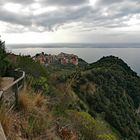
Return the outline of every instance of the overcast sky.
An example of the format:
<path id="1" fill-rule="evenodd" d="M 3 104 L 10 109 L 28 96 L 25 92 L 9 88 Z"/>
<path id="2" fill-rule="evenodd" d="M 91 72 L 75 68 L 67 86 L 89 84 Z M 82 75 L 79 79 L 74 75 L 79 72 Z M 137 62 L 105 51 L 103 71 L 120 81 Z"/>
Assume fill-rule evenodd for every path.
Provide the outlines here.
<path id="1" fill-rule="evenodd" d="M 140 0 L 0 0 L 0 33 L 3 39 L 8 43 L 58 43 L 56 42 L 72 43 L 77 42 L 92 43 L 117 42 L 140 42 Z"/>

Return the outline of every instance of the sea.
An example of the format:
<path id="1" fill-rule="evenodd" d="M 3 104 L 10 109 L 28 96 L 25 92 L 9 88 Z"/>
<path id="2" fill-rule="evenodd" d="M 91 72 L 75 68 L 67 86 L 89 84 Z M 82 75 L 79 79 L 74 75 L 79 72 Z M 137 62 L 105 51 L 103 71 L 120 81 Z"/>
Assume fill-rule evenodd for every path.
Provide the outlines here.
<path id="1" fill-rule="evenodd" d="M 62 52 L 72 54 L 74 54 L 81 58 L 85 60 L 86 62 L 91 63 L 95 62 L 104 56 L 108 56 L 112 55 L 120 58 L 124 60 L 131 68 L 132 69 L 140 75 L 140 43 L 96 43 L 92 44 L 86 43 L 50 43 L 48 44 L 6 44 L 6 48 L 8 52 L 11 52 L 17 54 L 25 55 L 29 55 L 33 56 L 37 53 L 46 52 L 44 53 L 50 54 L 54 54 L 56 55 Z"/>

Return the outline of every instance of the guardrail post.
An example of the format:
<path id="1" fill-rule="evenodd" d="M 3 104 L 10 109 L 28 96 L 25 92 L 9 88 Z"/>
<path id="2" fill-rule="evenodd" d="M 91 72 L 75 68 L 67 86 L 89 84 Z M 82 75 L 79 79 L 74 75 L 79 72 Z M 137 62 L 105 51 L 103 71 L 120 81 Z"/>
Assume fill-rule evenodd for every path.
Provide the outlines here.
<path id="1" fill-rule="evenodd" d="M 0 100 L 1 100 L 3 92 L 3 91 L 0 90 Z"/>
<path id="2" fill-rule="evenodd" d="M 23 89 L 25 85 L 25 76 L 23 79 L 23 84 L 22 82 L 23 85 Z"/>
<path id="3" fill-rule="evenodd" d="M 18 83 L 16 83 L 15 86 L 15 106 L 18 106 Z"/>
<path id="4" fill-rule="evenodd" d="M 2 104 L 3 92 L 4 91 L 0 91 L 0 108 Z"/>

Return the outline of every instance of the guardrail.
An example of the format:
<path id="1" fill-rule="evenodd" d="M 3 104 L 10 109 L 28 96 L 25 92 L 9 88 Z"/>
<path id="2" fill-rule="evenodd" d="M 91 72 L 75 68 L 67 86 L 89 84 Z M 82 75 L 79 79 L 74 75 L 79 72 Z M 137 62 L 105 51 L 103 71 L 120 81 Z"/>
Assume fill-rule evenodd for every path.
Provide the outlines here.
<path id="1" fill-rule="evenodd" d="M 6 95 L 6 91 L 7 91 L 11 88 L 13 88 L 13 92 L 15 97 L 15 105 L 19 104 L 18 103 L 18 93 L 21 88 L 24 87 L 25 72 L 20 70 L 14 70 L 17 72 L 22 74 L 22 76 L 17 79 L 12 83 L 1 89 L 0 90 L 0 99 L 3 100 L 1 99 L 5 100 L 3 99 Z"/>
<path id="2" fill-rule="evenodd" d="M 11 105 L 13 106 L 9 108 L 11 108 L 14 106 L 12 105 L 17 105 L 18 103 L 18 93 L 21 88 L 24 87 L 25 72 L 20 70 L 14 70 L 17 72 L 19 73 L 17 74 L 21 73 L 22 75 L 12 83 L 8 85 L 2 89 L 0 89 L 0 101 L 1 99 L 3 103 L 6 99 L 7 101 L 6 92 L 8 92 L 9 89 L 13 88 L 14 89 L 13 94 L 9 97 L 10 99 L 13 95 L 14 97 L 13 96 L 14 100 L 14 104 Z M 6 140 L 6 138 L 5 134 L 1 125 L 1 121 L 0 124 L 0 140 Z"/>

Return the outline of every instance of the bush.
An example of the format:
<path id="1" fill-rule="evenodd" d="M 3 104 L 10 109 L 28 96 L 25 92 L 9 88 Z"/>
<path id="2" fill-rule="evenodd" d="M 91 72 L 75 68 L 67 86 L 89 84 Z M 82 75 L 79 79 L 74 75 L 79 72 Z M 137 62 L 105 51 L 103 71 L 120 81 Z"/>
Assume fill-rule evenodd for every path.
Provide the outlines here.
<path id="1" fill-rule="evenodd" d="M 44 94 L 48 94 L 49 93 L 49 89 L 48 82 L 47 78 L 43 77 L 39 77 L 38 79 L 34 79 L 33 83 L 32 84 L 33 88 L 34 86 L 35 91 L 40 92 L 42 92 Z"/>

